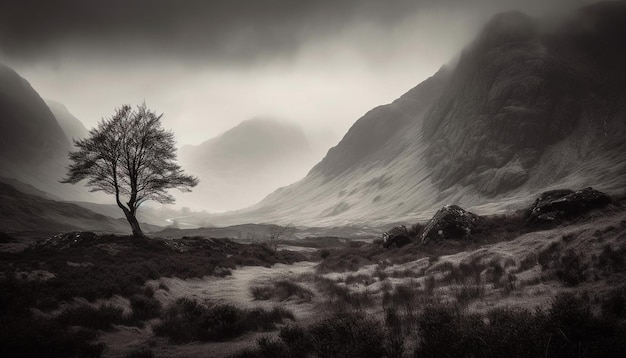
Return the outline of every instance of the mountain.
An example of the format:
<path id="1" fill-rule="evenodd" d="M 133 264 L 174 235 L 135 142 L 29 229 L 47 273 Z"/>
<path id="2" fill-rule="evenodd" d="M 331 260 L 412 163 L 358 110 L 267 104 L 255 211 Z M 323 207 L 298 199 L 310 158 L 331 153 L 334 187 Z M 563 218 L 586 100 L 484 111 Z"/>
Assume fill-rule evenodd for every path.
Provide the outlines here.
<path id="1" fill-rule="evenodd" d="M 69 140 L 86 138 L 88 135 L 88 131 L 82 122 L 78 119 L 68 110 L 66 106 L 61 103 L 54 101 L 50 100 L 46 100 L 46 103 L 64 132 L 66 136 Z"/>
<path id="2" fill-rule="evenodd" d="M 12 186 L 4 183 L 0 183 L 0 231 L 4 232 L 21 231 L 49 232 L 79 230 L 112 232 L 130 234 L 130 227 L 125 219 L 115 219 L 96 213 L 74 204 L 45 199 L 38 196 L 24 193 Z M 161 228 L 143 225 L 146 231 L 154 231 Z"/>
<path id="3" fill-rule="evenodd" d="M 445 66 L 434 75 L 392 103 L 373 109 L 357 121 L 340 142 L 300 181 L 278 190 L 250 208 L 211 218 L 216 224 L 234 224 L 240 222 L 266 222 L 326 225 L 337 225 L 360 222 L 379 223 L 424 219 L 445 204 L 457 204 L 478 211 L 497 211 L 526 202 L 540 191 L 552 188 L 593 186 L 609 192 L 623 192 L 626 175 L 626 76 L 626 48 L 622 45 L 626 34 L 626 2 L 608 2 L 585 7 L 560 24 L 540 21 L 518 12 L 499 14 L 490 21 L 472 43 L 466 47 L 455 66 Z"/>
<path id="4" fill-rule="evenodd" d="M 193 195 L 182 195 L 176 199 L 182 205 L 205 207 L 214 210 L 230 210 L 248 206 L 258 201 L 277 188 L 302 178 L 313 163 L 314 159 L 307 138 L 299 126 L 286 122 L 269 119 L 253 119 L 244 122 L 222 134 L 199 145 L 187 145 L 180 148 L 179 161 L 186 171 L 199 177 L 200 183 L 193 191 Z"/>
<path id="5" fill-rule="evenodd" d="M 90 200 L 95 197 L 83 187 L 58 183 L 66 174 L 66 168 L 69 164 L 68 153 L 72 149 L 72 145 L 65 131 L 70 135 L 82 135 L 84 126 L 67 111 L 63 105 L 52 104 L 63 126 L 59 124 L 55 115 L 36 91 L 29 83 L 12 69 L 0 63 L 0 170 L 2 178 L 0 181 L 11 184 L 19 183 L 20 188 L 30 191 L 29 187 L 46 194 L 42 197 L 59 198 L 66 200 Z"/>
<path id="6" fill-rule="evenodd" d="M 625 122 L 626 108 L 623 102 L 626 86 L 623 64 L 626 57 L 622 41 L 626 36 L 626 24 L 616 14 L 626 15 L 626 2 L 601 4 L 582 9 L 575 18 L 551 32 L 542 32 L 540 23 L 523 14 L 514 12 L 498 15 L 487 25 L 474 44 L 464 52 L 455 73 L 446 89 L 425 118 L 424 131 L 429 146 L 426 156 L 435 183 L 440 190 L 471 188 L 480 194 L 490 197 L 526 186 L 540 188 L 557 183 L 589 179 L 589 184 L 600 185 L 624 174 L 624 165 L 612 157 L 624 155 Z M 605 177 L 600 175 L 605 166 L 611 173 Z"/>
<path id="7" fill-rule="evenodd" d="M 39 174 L 43 168 L 47 169 L 51 167 L 50 163 L 57 163 L 66 156 L 70 148 L 70 143 L 50 110 L 36 91 L 32 88 L 28 82 L 7 66 L 0 64 L 0 163 L 4 176 L 8 174 Z"/>

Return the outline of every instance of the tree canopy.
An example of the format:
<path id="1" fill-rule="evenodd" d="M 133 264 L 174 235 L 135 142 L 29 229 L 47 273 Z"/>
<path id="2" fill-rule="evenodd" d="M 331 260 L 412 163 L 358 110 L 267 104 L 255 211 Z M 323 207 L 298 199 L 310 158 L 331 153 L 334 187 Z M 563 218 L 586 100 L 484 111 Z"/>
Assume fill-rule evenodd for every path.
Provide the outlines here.
<path id="1" fill-rule="evenodd" d="M 176 150 L 173 132 L 164 129 L 161 125 L 161 116 L 148 109 L 145 103 L 133 110 L 130 105 L 124 105 L 116 111 L 112 117 L 101 120 L 96 128 L 91 129 L 87 138 L 75 141 L 76 150 L 69 153 L 71 163 L 68 169 L 68 175 L 61 182 L 74 184 L 86 179 L 91 191 L 100 191 L 114 195 L 118 206 L 123 210 L 135 236 L 144 236 L 136 219 L 136 212 L 142 203 L 151 200 L 165 204 L 174 203 L 174 197 L 166 191 L 177 187 L 182 191 L 190 191 L 198 182 L 197 178 L 185 174 L 176 161 Z"/>

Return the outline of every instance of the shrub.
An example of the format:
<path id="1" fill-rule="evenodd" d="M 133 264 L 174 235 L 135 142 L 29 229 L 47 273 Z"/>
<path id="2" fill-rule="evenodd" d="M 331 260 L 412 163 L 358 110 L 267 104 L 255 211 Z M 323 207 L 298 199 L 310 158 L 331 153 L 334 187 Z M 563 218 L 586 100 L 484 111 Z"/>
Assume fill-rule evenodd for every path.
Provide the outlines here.
<path id="1" fill-rule="evenodd" d="M 624 256 L 626 256 L 626 249 L 622 248 L 614 249 L 609 245 L 605 245 L 598 259 L 598 266 L 604 270 L 608 274 L 619 272 L 623 271 L 625 267 L 625 261 Z"/>
<path id="2" fill-rule="evenodd" d="M 363 292 L 353 292 L 345 286 L 341 285 L 330 279 L 319 276 L 316 277 L 316 284 L 317 288 L 328 297 L 330 301 L 336 305 L 335 307 L 339 309 L 345 308 L 345 306 L 356 308 L 362 308 L 373 304 L 374 301 L 372 296 L 367 291 Z"/>
<path id="3" fill-rule="evenodd" d="M 55 320 L 34 318 L 29 315 L 21 315 L 17 316 L 3 317 L 0 326 L 0 357 L 47 357 L 54 358 L 77 357 L 100 357 L 105 347 L 104 343 L 91 343 L 96 337 L 96 332 L 88 329 L 68 329 L 60 324 Z"/>
<path id="4" fill-rule="evenodd" d="M 368 286 L 377 281 L 372 277 L 368 275 L 364 274 L 359 274 L 357 275 L 348 275 L 345 280 L 345 284 L 347 285 L 354 284 L 361 284 L 365 286 Z"/>
<path id="5" fill-rule="evenodd" d="M 426 225 L 419 223 L 418 223 L 411 225 L 411 226 L 408 230 L 408 234 L 410 238 L 415 239 L 419 238 L 421 235 L 425 226 Z"/>
<path id="6" fill-rule="evenodd" d="M 123 357 L 125 358 L 154 358 L 154 354 L 152 350 L 148 348 L 142 348 L 140 349 L 134 350 L 128 353 Z"/>
<path id="7" fill-rule="evenodd" d="M 458 303 L 462 304 L 466 304 L 470 302 L 483 296 L 486 288 L 482 285 L 463 285 L 455 290 L 455 297 Z"/>
<path id="8" fill-rule="evenodd" d="M 384 343 L 385 335 L 382 327 L 378 322 L 370 320 L 359 314 L 355 313 L 343 313 L 334 316 L 315 325 L 309 329 L 309 333 L 312 347 L 312 352 L 319 357 L 373 357 L 371 358 L 384 356 Z"/>
<path id="9" fill-rule="evenodd" d="M 279 280 L 270 285 L 256 286 L 251 287 L 250 291 L 255 300 L 266 300 L 273 299 L 279 301 L 284 301 L 294 296 L 306 301 L 310 301 L 314 295 L 311 291 L 293 282 L 286 280 Z"/>
<path id="10" fill-rule="evenodd" d="M 143 321 L 154 318 L 159 316 L 161 311 L 161 303 L 152 296 L 148 297 L 144 295 L 138 294 L 131 296 L 130 300 L 133 317 L 131 317 L 135 320 Z"/>
<path id="11" fill-rule="evenodd" d="M 456 356 L 461 357 L 587 357 L 620 357 L 626 348 L 626 329 L 614 320 L 593 316 L 587 302 L 570 294 L 556 296 L 551 306 L 546 312 L 539 311 L 533 314 L 525 310 L 505 309 L 497 309 L 490 312 L 484 317 L 459 311 L 458 307 L 442 305 L 427 307 L 419 318 L 420 326 L 419 330 L 420 340 L 415 353 L 416 357 Z"/>
<path id="12" fill-rule="evenodd" d="M 379 322 L 368 319 L 361 314 L 343 312 L 306 328 L 295 326 L 287 326 L 280 329 L 279 340 L 272 340 L 266 337 L 258 340 L 256 349 L 247 349 L 233 356 L 239 358 L 302 358 L 311 356 L 328 358 L 341 357 L 353 357 L 376 358 L 384 356 L 390 357 L 386 342 L 387 336 L 383 327 Z"/>
<path id="13" fill-rule="evenodd" d="M 560 257 L 556 272 L 556 277 L 569 286 L 575 286 L 585 281 L 585 271 L 588 267 L 582 262 L 581 255 L 576 254 L 573 250 L 569 250 L 566 254 Z"/>
<path id="14" fill-rule="evenodd" d="M 436 281 L 435 277 L 431 275 L 430 275 L 425 278 L 424 284 L 426 292 L 432 294 L 432 293 L 436 287 L 437 284 Z"/>
<path id="15" fill-rule="evenodd" d="M 256 285 L 258 286 L 254 286 L 250 287 L 250 292 L 255 300 L 268 300 L 272 298 L 273 292 L 273 287 L 269 285 Z"/>
<path id="16" fill-rule="evenodd" d="M 416 298 L 421 292 L 418 288 L 405 285 L 397 285 L 392 292 L 387 292 L 383 293 L 383 297 L 382 301 L 383 305 L 387 307 L 391 306 L 392 307 L 403 308 L 407 316 L 412 317 L 415 311 L 415 302 Z"/>
<path id="17" fill-rule="evenodd" d="M 111 330 L 115 324 L 125 324 L 129 323 L 129 319 L 124 314 L 121 308 L 109 305 L 104 305 L 97 308 L 87 305 L 82 305 L 77 307 L 64 310 L 58 317 L 57 319 L 59 323 L 65 326 L 77 326 L 100 330 Z"/>
<path id="18" fill-rule="evenodd" d="M 162 323 L 155 327 L 155 333 L 159 336 L 167 336 L 172 343 L 184 343 L 194 341 L 221 341 L 236 337 L 250 331 L 267 331 L 275 328 L 277 323 L 281 323 L 285 319 L 294 319 L 293 313 L 279 307 L 267 312 L 261 309 L 243 310 L 230 305 L 219 305 L 209 308 L 190 299 L 183 298 L 178 300 L 166 310 Z"/>
<path id="19" fill-rule="evenodd" d="M 554 264 L 558 259 L 560 251 L 560 245 L 558 242 L 554 242 L 543 250 L 538 253 L 537 257 L 537 261 L 541 266 L 543 270 L 549 269 L 554 267 Z"/>

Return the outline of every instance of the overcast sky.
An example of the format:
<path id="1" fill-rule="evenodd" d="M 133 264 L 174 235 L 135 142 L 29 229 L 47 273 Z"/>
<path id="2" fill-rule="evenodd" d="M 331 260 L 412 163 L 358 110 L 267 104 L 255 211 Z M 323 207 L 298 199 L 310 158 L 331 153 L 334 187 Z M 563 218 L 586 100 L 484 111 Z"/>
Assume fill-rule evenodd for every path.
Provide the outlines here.
<path id="1" fill-rule="evenodd" d="M 432 74 L 461 50 L 494 13 L 515 9 L 539 16 L 578 6 L 589 1 L 555 0 L 449 0 L 428 1 L 330 0 L 278 0 L 170 1 L 164 0 L 120 1 L 54 1 L 11 0 L 3 2 L 0 14 L 0 60 L 18 71 L 44 98 L 59 101 L 89 127 L 124 103 L 136 104 L 145 100 L 150 108 L 163 113 L 165 126 L 174 130 L 179 144 L 197 144 L 253 117 L 269 117 L 298 122 L 315 143 L 335 144 L 358 118 L 373 107 L 390 102 Z"/>

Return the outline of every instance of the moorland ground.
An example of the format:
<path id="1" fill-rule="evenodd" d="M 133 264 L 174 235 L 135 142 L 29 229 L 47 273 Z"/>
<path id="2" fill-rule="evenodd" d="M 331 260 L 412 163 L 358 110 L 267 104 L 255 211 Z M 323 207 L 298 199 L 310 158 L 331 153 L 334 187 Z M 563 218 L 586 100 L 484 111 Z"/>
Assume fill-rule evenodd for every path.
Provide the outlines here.
<path id="1" fill-rule="evenodd" d="M 19 235 L 2 234 L 0 258 L 0 352 L 2 356 L 205 357 L 421 357 L 452 356 L 511 357 L 620 356 L 626 349 L 626 214 L 624 198 L 616 198 L 610 205 L 567 220 L 542 225 L 527 222 L 523 212 L 484 217 L 474 234 L 462 240 L 433 241 L 422 245 L 419 239 L 424 225 L 417 224 L 408 229 L 412 242 L 401 247 L 385 247 L 380 240 L 357 241 L 330 237 L 254 243 L 199 237 L 165 238 L 143 238 L 75 232 L 25 242 Z"/>

